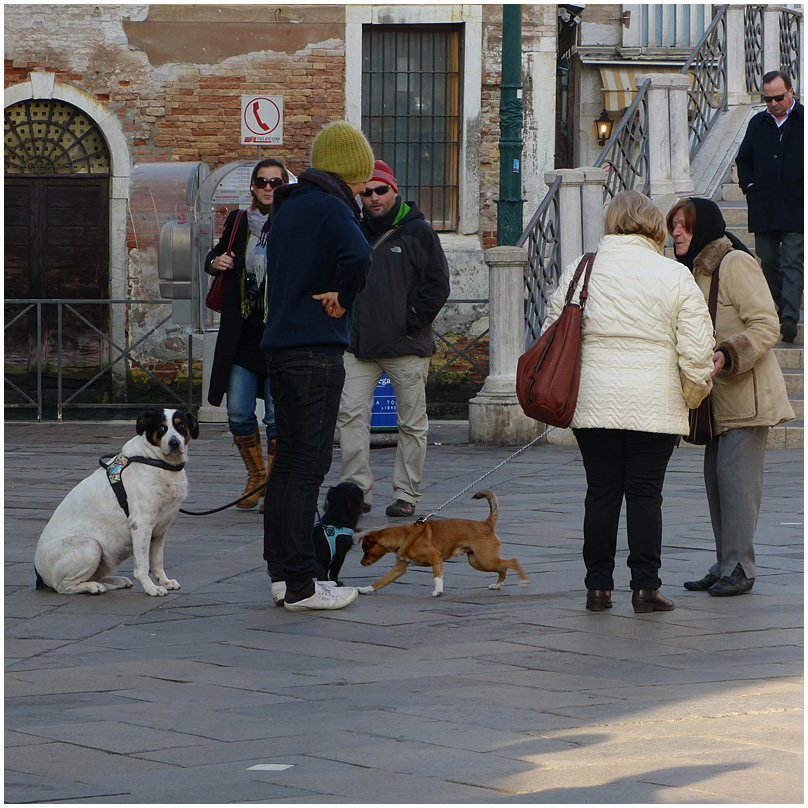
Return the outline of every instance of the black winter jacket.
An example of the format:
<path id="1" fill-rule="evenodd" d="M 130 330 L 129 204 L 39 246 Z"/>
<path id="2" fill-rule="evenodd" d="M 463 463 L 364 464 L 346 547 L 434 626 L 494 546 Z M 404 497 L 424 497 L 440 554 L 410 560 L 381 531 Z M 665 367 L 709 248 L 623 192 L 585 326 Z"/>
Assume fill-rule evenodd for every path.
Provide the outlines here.
<path id="1" fill-rule="evenodd" d="M 397 223 L 392 233 L 374 250 L 373 260 L 366 287 L 358 296 L 355 303 L 350 352 L 362 359 L 415 355 L 423 357 L 433 356 L 436 348 L 431 325 L 448 298 L 450 289 L 448 264 L 437 234 L 414 203 L 407 203 L 411 208 Z M 361 227 L 372 246 L 382 234 L 372 235 L 363 219 Z"/>
<path id="2" fill-rule="evenodd" d="M 804 106 L 797 101 L 786 122 L 779 129 L 769 112 L 760 112 L 751 119 L 736 159 L 740 186 L 746 196 L 748 211 L 748 228 L 750 232 L 782 231 L 789 232 L 804 232 L 804 133 Z"/>
<path id="3" fill-rule="evenodd" d="M 259 346 L 264 327 L 262 306 L 258 305 L 246 321 L 241 315 L 241 277 L 244 269 L 248 235 L 248 222 L 246 211 L 241 220 L 233 242 L 234 266 L 229 272 L 223 302 L 219 329 L 214 354 L 207 401 L 213 406 L 220 406 L 227 389 L 233 364 L 237 364 L 257 374 L 267 374 L 265 355 Z M 208 274 L 217 275 L 216 270 L 211 269 L 211 262 L 226 251 L 237 211 L 231 211 L 226 220 L 223 233 L 219 241 L 205 258 L 204 269 Z M 264 298 L 263 287 L 259 300 Z"/>

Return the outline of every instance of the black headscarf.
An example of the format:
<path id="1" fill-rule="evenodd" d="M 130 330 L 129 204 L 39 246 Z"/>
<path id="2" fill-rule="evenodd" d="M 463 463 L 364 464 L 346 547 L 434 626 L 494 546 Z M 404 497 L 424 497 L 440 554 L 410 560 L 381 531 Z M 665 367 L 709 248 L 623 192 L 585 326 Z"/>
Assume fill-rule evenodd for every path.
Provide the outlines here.
<path id="1" fill-rule="evenodd" d="M 677 260 L 685 265 L 692 271 L 695 259 L 709 243 L 726 236 L 731 242 L 734 248 L 752 254 L 745 244 L 733 234 L 727 231 L 726 223 L 718 205 L 711 200 L 703 198 L 689 198 L 695 208 L 695 220 L 692 237 L 688 251 L 684 256 L 676 256 Z"/>

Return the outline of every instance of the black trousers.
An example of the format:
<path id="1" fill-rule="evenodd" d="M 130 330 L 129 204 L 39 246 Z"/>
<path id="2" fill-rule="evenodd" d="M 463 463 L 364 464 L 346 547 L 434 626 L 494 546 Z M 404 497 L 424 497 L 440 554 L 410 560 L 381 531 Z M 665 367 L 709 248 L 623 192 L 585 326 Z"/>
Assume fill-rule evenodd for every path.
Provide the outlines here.
<path id="1" fill-rule="evenodd" d="M 676 442 L 676 435 L 612 429 L 574 429 L 582 456 L 588 482 L 585 503 L 583 556 L 587 572 L 585 580 L 587 589 L 612 590 L 619 519 L 623 501 L 625 497 L 629 553 L 627 564 L 631 571 L 631 590 L 656 589 L 662 584 L 658 574 L 661 565 L 662 529 L 662 491 L 666 469 Z"/>

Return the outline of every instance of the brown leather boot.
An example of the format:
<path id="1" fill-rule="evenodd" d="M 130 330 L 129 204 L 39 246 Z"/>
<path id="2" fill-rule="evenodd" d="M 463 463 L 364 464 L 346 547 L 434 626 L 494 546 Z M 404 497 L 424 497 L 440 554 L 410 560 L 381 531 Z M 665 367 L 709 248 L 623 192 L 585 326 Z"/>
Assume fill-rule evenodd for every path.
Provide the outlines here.
<path id="1" fill-rule="evenodd" d="M 276 439 L 267 442 L 267 454 L 266 475 L 267 483 L 269 480 L 269 476 L 274 460 L 276 445 Z M 262 499 L 259 511 L 260 513 L 264 513 L 265 494 L 264 490 L 264 496 Z"/>
<path id="2" fill-rule="evenodd" d="M 242 495 L 256 488 L 266 481 L 267 474 L 262 451 L 260 434 L 257 432 L 247 436 L 234 436 L 234 443 L 238 448 L 248 472 L 248 481 Z M 256 507 L 263 492 L 263 488 L 237 504 L 239 509 L 250 509 Z"/>

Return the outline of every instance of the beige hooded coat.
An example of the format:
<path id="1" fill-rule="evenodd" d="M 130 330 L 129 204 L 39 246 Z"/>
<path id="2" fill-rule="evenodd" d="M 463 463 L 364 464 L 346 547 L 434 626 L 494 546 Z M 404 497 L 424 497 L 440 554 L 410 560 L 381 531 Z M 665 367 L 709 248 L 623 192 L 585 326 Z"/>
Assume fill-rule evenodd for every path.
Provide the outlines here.
<path id="1" fill-rule="evenodd" d="M 694 260 L 694 278 L 707 300 L 714 269 L 720 266 L 716 326 L 716 348 L 727 348 L 732 360 L 730 369 L 721 371 L 713 380 L 712 400 L 717 435 L 734 428 L 765 425 L 774 426 L 796 418 L 788 398 L 782 373 L 772 349 L 779 339 L 779 323 L 774 304 L 761 268 L 751 255 L 733 248 L 729 238 L 723 237 L 708 244 Z"/>

